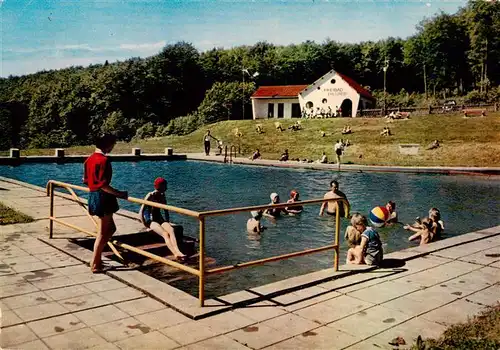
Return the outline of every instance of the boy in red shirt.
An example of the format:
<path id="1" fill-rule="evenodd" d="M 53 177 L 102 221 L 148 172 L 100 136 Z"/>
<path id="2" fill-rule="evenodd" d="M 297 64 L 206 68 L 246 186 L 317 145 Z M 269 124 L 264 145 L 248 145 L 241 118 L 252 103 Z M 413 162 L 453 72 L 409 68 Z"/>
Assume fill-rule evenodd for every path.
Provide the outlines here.
<path id="1" fill-rule="evenodd" d="M 102 260 L 102 252 L 105 246 L 115 231 L 116 227 L 113 218 L 113 214 L 119 209 L 116 197 L 123 198 L 127 198 L 129 194 L 125 191 L 119 191 L 110 186 L 112 175 L 112 169 L 110 161 L 106 155 L 112 150 L 116 142 L 116 138 L 112 135 L 105 135 L 96 141 L 96 151 L 84 162 L 84 177 L 83 182 L 89 187 L 88 210 L 90 214 L 99 217 L 99 231 L 95 241 L 92 260 L 90 265 L 92 273 L 99 273 L 103 271 Z"/>

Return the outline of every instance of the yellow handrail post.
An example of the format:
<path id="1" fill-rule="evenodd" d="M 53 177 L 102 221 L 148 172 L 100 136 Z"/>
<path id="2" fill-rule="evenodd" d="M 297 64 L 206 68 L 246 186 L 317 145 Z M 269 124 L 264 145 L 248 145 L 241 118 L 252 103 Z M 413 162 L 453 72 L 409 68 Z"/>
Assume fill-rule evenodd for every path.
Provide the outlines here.
<path id="1" fill-rule="evenodd" d="M 335 244 L 334 255 L 334 270 L 338 272 L 339 260 L 339 242 L 340 222 L 340 207 L 339 202 L 335 202 L 336 206 L 337 206 L 336 210 L 335 225 L 335 241 L 334 246 Z"/>
<path id="2" fill-rule="evenodd" d="M 49 221 L 49 238 L 52 239 L 53 237 L 53 222 L 52 218 L 54 217 L 54 187 L 52 183 L 49 183 L 49 189 L 50 203 L 49 216 L 50 214 Z"/>
<path id="3" fill-rule="evenodd" d="M 205 291 L 205 218 L 200 216 L 199 221 L 199 228 L 200 232 L 199 241 L 199 274 L 200 272 L 199 279 L 199 295 L 200 307 L 204 307 L 205 295 L 204 297 Z"/>

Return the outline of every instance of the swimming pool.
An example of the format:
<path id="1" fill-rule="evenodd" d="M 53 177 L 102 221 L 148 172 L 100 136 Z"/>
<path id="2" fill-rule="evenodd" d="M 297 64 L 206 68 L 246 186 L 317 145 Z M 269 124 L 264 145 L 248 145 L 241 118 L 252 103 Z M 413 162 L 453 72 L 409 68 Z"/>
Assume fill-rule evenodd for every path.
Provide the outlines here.
<path id="1" fill-rule="evenodd" d="M 270 192 L 278 192 L 285 202 L 291 189 L 299 190 L 302 199 L 321 198 L 327 190 L 332 179 L 337 179 L 343 192 L 347 195 L 353 211 L 358 211 L 366 215 L 373 206 L 385 204 L 389 200 L 395 200 L 401 222 L 413 222 L 416 216 L 425 216 L 429 208 L 434 206 L 440 209 L 446 225 L 445 238 L 500 224 L 499 181 L 478 177 L 392 173 L 374 173 L 318 171 L 257 166 L 242 166 L 191 161 L 145 161 L 136 163 L 114 162 L 113 185 L 119 189 L 128 190 L 130 195 L 140 198 L 153 189 L 152 183 L 156 177 L 162 176 L 168 179 L 168 190 L 167 197 L 169 204 L 199 211 L 270 203 Z M 331 217 L 318 217 L 319 206 L 306 206 L 301 216 L 280 218 L 275 225 L 265 220 L 264 225 L 268 227 L 259 241 L 250 239 L 246 233 L 246 223 L 249 213 L 209 218 L 206 223 L 207 240 L 206 244 L 207 254 L 215 259 L 218 265 L 226 265 L 321 246 L 332 242 L 335 220 Z M 245 289 L 332 266 L 333 251 L 239 270 L 225 274 L 209 276 L 206 288 L 208 297 Z M 70 183 L 81 184 L 82 164 L 25 164 L 18 167 L 0 166 L 0 175 L 42 186 L 51 178 Z M 379 229 L 386 253 L 415 245 L 408 242 L 409 233 L 397 225 L 390 228 Z M 196 237 L 198 233 L 198 222 L 171 212 L 172 221 L 183 225 L 185 234 Z M 198 286 L 196 278 L 171 283 L 196 296 Z M 136 204 L 120 201 L 122 207 L 136 212 L 140 209 Z M 346 246 L 342 239 L 341 264 L 344 259 Z M 342 219 L 342 234 L 347 224 L 347 219 Z"/>

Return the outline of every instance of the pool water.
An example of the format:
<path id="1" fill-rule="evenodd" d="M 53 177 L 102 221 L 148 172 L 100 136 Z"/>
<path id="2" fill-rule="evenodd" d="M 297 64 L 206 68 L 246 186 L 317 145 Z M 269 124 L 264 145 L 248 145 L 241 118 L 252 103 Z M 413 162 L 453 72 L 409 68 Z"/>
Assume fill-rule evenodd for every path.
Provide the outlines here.
<path id="1" fill-rule="evenodd" d="M 153 189 L 153 182 L 156 177 L 163 176 L 168 180 L 167 200 L 170 205 L 201 211 L 270 203 L 269 193 L 277 192 L 285 202 L 291 189 L 299 190 L 301 200 L 321 198 L 328 189 L 330 180 L 336 179 L 351 203 L 352 212 L 357 211 L 367 215 L 370 209 L 378 205 L 383 205 L 389 200 L 395 201 L 400 222 L 412 223 L 417 216 L 426 217 L 429 208 L 434 206 L 440 209 L 445 223 L 445 237 L 454 236 L 499 224 L 500 210 L 499 206 L 500 188 L 498 181 L 477 177 L 395 173 L 375 173 L 320 171 L 253 166 L 242 166 L 191 161 L 145 161 L 136 163 L 128 162 L 115 162 L 112 185 L 116 188 L 129 191 L 129 195 L 140 198 Z M 318 217 L 320 205 L 308 205 L 300 216 L 282 217 L 275 224 L 263 219 L 263 224 L 268 228 L 258 241 L 246 234 L 246 222 L 251 214 L 245 213 L 206 219 L 206 244 L 207 254 L 215 259 L 217 267 L 321 246 L 332 243 L 335 223 L 333 217 Z M 260 266 L 247 268 L 228 273 L 209 276 L 206 288 L 209 297 L 249 288 L 332 266 L 334 252 L 330 251 Z M 51 179 L 82 185 L 82 164 L 25 164 L 17 167 L 0 166 L 0 175 L 43 186 Z M 378 229 L 386 253 L 418 244 L 408 242 L 409 232 L 404 230 L 400 224 L 393 227 Z M 183 225 L 185 234 L 194 237 L 198 236 L 198 221 L 171 212 L 172 221 Z M 197 279 L 188 279 L 171 283 L 179 288 L 196 295 L 198 286 Z M 120 201 L 120 207 L 137 212 L 140 208 L 136 204 Z M 342 247 L 341 264 L 345 258 L 346 244 L 341 238 Z M 348 223 L 347 219 L 342 219 L 342 235 Z"/>

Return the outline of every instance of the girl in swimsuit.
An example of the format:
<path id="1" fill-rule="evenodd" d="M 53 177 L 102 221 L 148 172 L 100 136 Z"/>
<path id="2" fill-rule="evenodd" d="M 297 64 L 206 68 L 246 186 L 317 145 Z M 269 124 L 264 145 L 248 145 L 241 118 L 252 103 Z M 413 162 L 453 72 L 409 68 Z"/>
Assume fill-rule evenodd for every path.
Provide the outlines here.
<path id="1" fill-rule="evenodd" d="M 149 228 L 164 238 L 166 244 L 169 249 L 174 255 L 177 260 L 182 261 L 186 260 L 186 255 L 179 250 L 175 234 L 174 229 L 169 222 L 169 213 L 167 210 L 163 210 L 164 214 L 163 216 L 159 208 L 146 205 L 142 205 L 139 213 L 141 220 L 146 227 Z M 162 204 L 166 204 L 166 200 L 165 193 L 167 189 L 167 181 L 163 178 L 159 177 L 154 182 L 155 191 L 148 193 L 144 199 L 145 200 Z"/>

